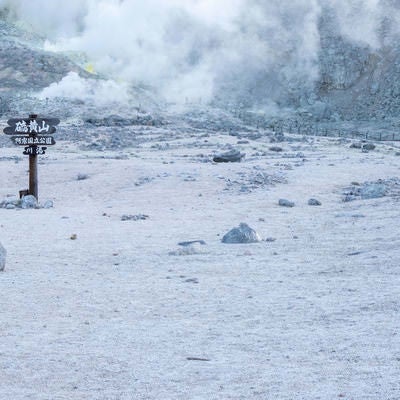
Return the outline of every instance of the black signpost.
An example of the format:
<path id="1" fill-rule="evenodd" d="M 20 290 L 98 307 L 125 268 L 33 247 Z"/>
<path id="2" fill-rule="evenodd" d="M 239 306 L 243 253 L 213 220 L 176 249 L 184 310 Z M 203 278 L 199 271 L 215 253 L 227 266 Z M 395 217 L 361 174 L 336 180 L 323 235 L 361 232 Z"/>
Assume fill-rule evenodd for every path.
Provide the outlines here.
<path id="1" fill-rule="evenodd" d="M 47 136 L 56 132 L 55 126 L 59 124 L 61 120 L 54 118 L 39 118 L 36 114 L 32 114 L 27 118 L 15 118 L 7 120 L 8 126 L 2 130 L 6 135 L 16 135 L 11 137 L 11 139 L 15 145 L 25 146 L 23 153 L 25 155 L 29 155 L 29 187 L 28 194 L 33 195 L 38 201 L 38 179 L 37 156 L 44 154 L 47 147 L 43 146 L 53 145 L 56 143 L 53 137 Z M 26 191 L 22 191 L 21 192 L 26 193 Z"/>

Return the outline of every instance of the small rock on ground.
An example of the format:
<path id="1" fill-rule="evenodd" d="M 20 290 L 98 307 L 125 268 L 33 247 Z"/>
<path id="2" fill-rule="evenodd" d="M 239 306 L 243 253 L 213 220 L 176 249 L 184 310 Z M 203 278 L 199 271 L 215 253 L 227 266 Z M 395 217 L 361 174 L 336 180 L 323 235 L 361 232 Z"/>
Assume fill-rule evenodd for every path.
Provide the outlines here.
<path id="1" fill-rule="evenodd" d="M 178 245 L 181 246 L 186 247 L 195 244 L 206 245 L 206 242 L 203 240 L 195 240 L 191 241 L 187 241 L 179 242 Z"/>
<path id="2" fill-rule="evenodd" d="M 168 254 L 171 256 L 187 256 L 199 254 L 204 254 L 205 252 L 204 248 L 202 244 L 198 242 L 194 242 L 194 243 L 180 247 L 177 250 L 171 251 Z"/>
<path id="3" fill-rule="evenodd" d="M 308 205 L 313 206 L 320 206 L 322 203 L 318 200 L 314 198 L 311 198 L 310 200 L 309 198 Z"/>
<path id="4" fill-rule="evenodd" d="M 52 200 L 48 200 L 43 204 L 43 208 L 46 209 L 48 209 L 53 208 L 54 204 Z"/>
<path id="5" fill-rule="evenodd" d="M 89 178 L 88 174 L 83 173 L 79 173 L 76 178 L 78 180 L 85 180 Z"/>
<path id="6" fill-rule="evenodd" d="M 36 198 L 32 195 L 25 195 L 27 196 L 23 196 L 21 202 L 21 208 L 24 209 L 29 209 L 36 208 L 38 207 L 38 203 Z"/>
<path id="7" fill-rule="evenodd" d="M 5 269 L 6 257 L 6 251 L 4 247 L 3 247 L 1 243 L 0 244 L 0 271 L 3 271 Z"/>
<path id="8" fill-rule="evenodd" d="M 278 204 L 283 207 L 294 207 L 295 205 L 295 203 L 286 199 L 279 199 L 279 200 Z"/>
<path id="9" fill-rule="evenodd" d="M 145 220 L 149 218 L 149 216 L 144 214 L 138 214 L 136 215 L 122 215 L 121 217 L 121 221 L 127 221 L 131 220 L 132 221 Z"/>
<path id="10" fill-rule="evenodd" d="M 366 143 L 368 144 L 364 144 L 362 147 L 362 150 L 370 151 L 375 149 L 376 147 L 375 145 L 371 143 Z"/>
<path id="11" fill-rule="evenodd" d="M 270 151 L 277 152 L 282 152 L 283 150 L 283 148 L 278 146 L 273 146 L 269 148 Z"/>

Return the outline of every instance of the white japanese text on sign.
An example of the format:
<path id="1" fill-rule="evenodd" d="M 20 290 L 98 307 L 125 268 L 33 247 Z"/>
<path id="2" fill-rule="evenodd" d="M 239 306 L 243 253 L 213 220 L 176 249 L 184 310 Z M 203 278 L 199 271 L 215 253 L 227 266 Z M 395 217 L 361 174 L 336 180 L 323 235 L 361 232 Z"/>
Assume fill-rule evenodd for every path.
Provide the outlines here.
<path id="1" fill-rule="evenodd" d="M 44 121 L 43 120 L 41 125 L 38 124 L 36 120 L 33 120 L 28 123 L 26 121 L 22 120 L 22 121 L 17 122 L 15 126 L 15 132 L 22 133 L 36 133 L 49 132 L 50 126 Z"/>

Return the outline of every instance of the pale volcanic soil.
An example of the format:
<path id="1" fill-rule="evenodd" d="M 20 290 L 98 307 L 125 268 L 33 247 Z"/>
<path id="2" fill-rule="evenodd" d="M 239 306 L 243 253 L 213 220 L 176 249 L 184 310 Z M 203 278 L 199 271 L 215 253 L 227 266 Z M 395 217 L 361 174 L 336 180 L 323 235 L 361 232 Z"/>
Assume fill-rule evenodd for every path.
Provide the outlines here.
<path id="1" fill-rule="evenodd" d="M 150 142 L 117 152 L 80 150 L 75 142 L 59 141 L 39 159 L 39 201 L 53 200 L 53 209 L 0 209 L 0 239 L 7 252 L 6 269 L 0 273 L 0 366 L 1 374 L 0 399 L 26 400 L 207 399 L 347 399 L 377 400 L 400 399 L 400 276 L 399 193 L 394 186 L 385 197 L 342 202 L 343 192 L 352 183 L 399 177 L 400 158 L 394 143 L 382 143 L 369 152 L 349 148 L 350 142 L 336 139 L 291 137 L 296 141 L 279 143 L 283 152 L 270 151 L 268 138 L 248 139 L 237 145 L 238 138 L 217 133 L 201 138 L 171 136 L 158 146 Z M 28 186 L 28 160 L 17 147 L 10 144 L 0 149 L 0 199 L 5 199 Z M 223 244 L 220 238 L 243 221 L 256 230 L 264 240 L 254 244 Z M 241 163 L 212 163 L 212 155 L 230 143 L 247 154 Z M 277 205 L 280 197 L 296 202 L 292 209 Z M 206 245 L 180 246 L 179 241 L 204 240 Z M 309 198 L 320 199 L 322 206 L 308 206 Z M 123 215 L 139 216 L 137 220 L 120 220 Z"/>

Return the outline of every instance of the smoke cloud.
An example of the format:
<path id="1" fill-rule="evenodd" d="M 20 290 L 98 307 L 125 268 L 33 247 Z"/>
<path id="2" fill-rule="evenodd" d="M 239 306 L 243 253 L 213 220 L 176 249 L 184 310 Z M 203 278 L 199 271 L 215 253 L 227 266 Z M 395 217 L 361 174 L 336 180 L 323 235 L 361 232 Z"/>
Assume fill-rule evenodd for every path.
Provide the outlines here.
<path id="1" fill-rule="evenodd" d="M 301 101 L 310 96 L 319 77 L 318 59 L 320 48 L 319 22 L 322 12 L 333 12 L 337 21 L 337 33 L 375 49 L 383 45 L 385 39 L 396 33 L 399 20 L 400 5 L 398 0 L 171 0 L 72 0 L 66 2 L 54 2 L 46 0 L 0 0 L 0 8 L 7 9 L 11 17 L 45 36 L 47 50 L 76 53 L 88 70 L 115 82 L 115 88 L 133 85 L 144 85 L 156 88 L 159 94 L 171 102 L 218 102 L 266 107 L 281 107 Z M 75 75 L 70 75 L 57 85 L 48 88 L 46 95 L 53 94 L 93 93 L 86 83 Z M 385 25 L 390 32 L 382 35 Z"/>

